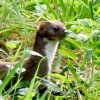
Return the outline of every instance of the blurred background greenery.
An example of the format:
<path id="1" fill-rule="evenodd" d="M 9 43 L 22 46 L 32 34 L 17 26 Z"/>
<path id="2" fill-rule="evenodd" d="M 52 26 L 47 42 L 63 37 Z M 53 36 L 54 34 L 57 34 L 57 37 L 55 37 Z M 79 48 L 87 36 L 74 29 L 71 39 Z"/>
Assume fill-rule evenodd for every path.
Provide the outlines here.
<path id="1" fill-rule="evenodd" d="M 100 67 L 100 14 L 100 0 L 0 0 L 0 59 L 4 61 L 15 61 L 19 59 L 23 53 L 23 50 L 27 49 L 28 47 L 30 50 L 34 41 L 34 37 L 36 30 L 38 26 L 42 21 L 49 20 L 58 20 L 62 21 L 65 25 L 68 31 L 68 36 L 62 41 L 61 42 L 56 56 L 56 60 L 54 61 L 54 65 L 56 70 L 60 70 L 63 74 L 61 77 L 60 74 L 56 75 L 57 74 L 53 75 L 56 76 L 58 81 L 61 81 L 62 76 L 64 80 L 64 82 L 60 82 L 58 87 L 59 87 L 62 92 L 63 90 L 63 96 L 59 96 L 51 95 L 49 92 L 52 90 L 48 90 L 40 97 L 37 96 L 39 99 L 36 100 L 46 100 L 52 98 L 56 100 L 63 100 L 64 98 L 69 100 L 99 100 L 100 92 L 100 71 L 99 73 Z M 0 91 L 1 96 L 10 94 L 10 92 L 5 91 L 4 93 L 3 91 L 6 85 L 9 81 L 12 77 L 13 76 L 8 76 L 9 78 L 8 82 L 5 79 L 5 86 L 1 86 L 1 93 Z M 81 75 L 82 74 L 77 71 L 78 70 L 82 71 L 83 78 L 81 80 Z M 14 95 L 13 93 L 13 98 L 17 95 L 16 91 Z M 15 90 L 16 86 L 11 89 L 10 87 L 10 90 Z M 32 100 L 28 98 L 33 95 L 28 95 L 27 99 Z M 25 98 L 25 96 L 20 96 L 21 99 Z M 68 81 L 67 85 L 63 83 L 66 83 L 66 78 Z M 51 76 L 53 80 L 56 80 L 55 78 Z M 35 93 L 31 91 L 34 95 L 35 97 L 36 95 Z M 75 68 L 79 68 L 75 70 L 74 71 Z M 14 71 L 12 74 L 16 73 Z M 50 95 L 47 97 L 45 96 Z M 86 69 L 89 68 L 89 70 Z M 68 74 L 70 73 L 71 75 Z"/>

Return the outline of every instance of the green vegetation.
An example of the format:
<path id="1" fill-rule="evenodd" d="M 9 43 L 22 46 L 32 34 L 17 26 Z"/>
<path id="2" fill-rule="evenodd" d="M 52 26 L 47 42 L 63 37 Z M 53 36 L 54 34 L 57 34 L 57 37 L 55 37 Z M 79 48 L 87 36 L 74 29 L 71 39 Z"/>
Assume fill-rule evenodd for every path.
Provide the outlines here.
<path id="1" fill-rule="evenodd" d="M 0 0 L 0 60 L 11 61 L 11 62 L 19 60 L 18 64 L 16 66 L 12 71 L 8 72 L 8 73 L 4 80 L 0 80 L 0 100 L 32 100 L 32 97 L 34 97 L 38 100 L 99 100 L 100 98 L 100 42 L 100 0 Z M 35 32 L 40 22 L 44 21 L 45 20 L 61 20 L 65 25 L 68 30 L 66 38 L 62 41 L 61 41 L 54 64 L 56 70 L 54 74 L 50 74 L 50 79 L 37 79 L 35 75 L 29 85 L 25 82 L 21 82 L 20 72 L 19 74 L 18 81 L 7 90 L 5 88 L 13 76 L 16 71 L 18 67 L 22 68 L 23 60 L 29 55 L 25 52 L 26 48 L 31 50 L 32 44 L 34 40 L 32 36 Z M 37 92 L 39 84 L 41 84 L 41 82 L 48 86 L 49 88 L 41 95 Z M 52 94 L 52 90 L 54 92 L 60 92 L 61 94 L 62 95 L 58 95 Z M 21 89 L 25 87 L 23 91 L 19 92 L 22 90 L 17 91 L 19 87 Z M 54 83 L 59 82 L 59 85 Z M 41 61 L 44 59 L 42 57 Z M 57 71 L 60 70 L 60 72 Z M 21 58 L 20 60 L 18 59 Z M 2 77 L 1 75 L 0 78 Z M 13 95 L 12 93 L 13 90 Z"/>

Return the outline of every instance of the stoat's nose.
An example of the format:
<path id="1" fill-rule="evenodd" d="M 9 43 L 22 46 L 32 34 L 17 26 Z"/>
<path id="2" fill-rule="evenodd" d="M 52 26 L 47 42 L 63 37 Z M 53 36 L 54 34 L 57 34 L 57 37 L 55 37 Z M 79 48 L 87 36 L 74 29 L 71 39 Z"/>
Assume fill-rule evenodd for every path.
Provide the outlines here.
<path id="1" fill-rule="evenodd" d="M 69 30 L 66 29 L 64 32 L 64 34 L 66 37 L 69 33 Z"/>
<path id="2" fill-rule="evenodd" d="M 67 31 L 67 30 L 63 30 L 63 35 L 65 38 Z"/>
<path id="3" fill-rule="evenodd" d="M 64 33 L 66 34 L 68 31 L 69 30 L 65 30 Z"/>

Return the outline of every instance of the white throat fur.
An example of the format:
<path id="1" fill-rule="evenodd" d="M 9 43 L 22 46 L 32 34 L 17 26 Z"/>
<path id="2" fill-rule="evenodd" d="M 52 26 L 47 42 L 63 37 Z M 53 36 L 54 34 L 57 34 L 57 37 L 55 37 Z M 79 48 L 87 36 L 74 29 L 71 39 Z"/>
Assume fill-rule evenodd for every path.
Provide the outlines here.
<path id="1" fill-rule="evenodd" d="M 45 45 L 45 49 L 44 50 L 46 51 L 44 51 L 46 55 L 48 65 L 49 69 L 49 72 L 51 70 L 51 66 L 53 62 L 57 49 L 59 42 L 58 40 L 52 41 L 45 38 L 44 37 L 44 41 L 48 43 Z"/>

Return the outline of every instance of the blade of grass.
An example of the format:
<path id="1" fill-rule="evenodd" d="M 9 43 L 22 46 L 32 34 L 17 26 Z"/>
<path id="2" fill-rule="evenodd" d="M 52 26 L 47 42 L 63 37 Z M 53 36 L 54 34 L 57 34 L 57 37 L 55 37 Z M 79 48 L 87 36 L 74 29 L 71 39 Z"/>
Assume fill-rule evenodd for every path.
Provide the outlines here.
<path id="1" fill-rule="evenodd" d="M 62 12 L 61 18 L 63 22 L 64 20 L 65 22 L 66 16 L 66 6 L 65 8 L 64 0 L 59 0 L 59 4 L 61 8 Z"/>
<path id="2" fill-rule="evenodd" d="M 69 70 L 71 71 L 74 77 L 77 81 L 79 81 L 78 77 L 72 64 L 70 60 L 67 61 L 67 62 Z"/>
<path id="3" fill-rule="evenodd" d="M 66 42 L 67 41 L 77 48 L 81 50 L 85 47 L 80 47 L 82 46 L 78 44 L 80 43 L 78 43 L 72 39 L 70 38 L 66 38 Z"/>
<path id="4" fill-rule="evenodd" d="M 21 80 L 20 78 L 18 81 L 17 79 L 17 82 L 7 91 L 5 91 L 9 94 L 14 90 L 15 91 L 17 87 Z"/>
<path id="5" fill-rule="evenodd" d="M 78 0 L 78 3 L 79 1 L 82 5 L 88 9 L 89 9 L 89 7 L 85 2 L 84 4 L 83 0 Z"/>
<path id="6" fill-rule="evenodd" d="M 59 15 L 58 17 L 57 13 L 46 0 L 42 1 L 45 3 L 50 11 L 55 17 L 55 19 L 59 19 Z"/>
<path id="7" fill-rule="evenodd" d="M 91 15 L 91 17 L 94 21 L 94 17 L 93 8 L 93 0 L 92 0 L 90 1 L 89 2 L 90 9 Z"/>
<path id="8" fill-rule="evenodd" d="M 50 90 L 51 89 L 47 89 L 40 98 L 39 100 L 45 100 L 47 95 L 48 95 L 48 94 Z"/>
<path id="9" fill-rule="evenodd" d="M 50 74 L 50 76 L 55 77 L 63 81 L 68 85 L 69 85 L 69 81 L 65 76 L 58 74 L 52 74 L 54 73 Z"/>
<path id="10" fill-rule="evenodd" d="M 28 40 L 29 42 L 30 40 L 28 37 L 27 39 L 29 31 L 28 30 L 26 23 L 23 17 L 18 8 L 16 2 L 17 4 L 16 0 L 14 0 L 12 4 L 12 5 L 14 9 L 11 10 L 16 14 L 20 21 L 20 23 L 22 26 L 24 30 L 25 43 L 26 45 Z"/>
<path id="11" fill-rule="evenodd" d="M 12 58 L 12 62 L 14 62 L 19 54 L 20 50 L 21 50 L 22 44 L 21 44 L 17 50 L 15 54 L 13 60 Z"/>

